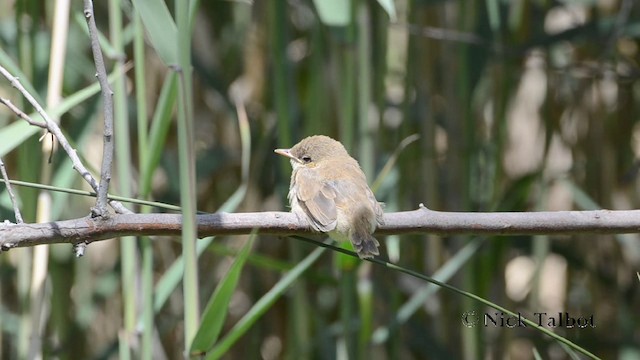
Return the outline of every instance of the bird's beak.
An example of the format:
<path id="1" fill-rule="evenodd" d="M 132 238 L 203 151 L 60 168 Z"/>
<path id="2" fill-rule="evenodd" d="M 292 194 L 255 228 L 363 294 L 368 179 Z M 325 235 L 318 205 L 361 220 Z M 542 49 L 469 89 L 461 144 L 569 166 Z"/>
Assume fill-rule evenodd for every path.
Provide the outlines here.
<path id="1" fill-rule="evenodd" d="M 291 149 L 275 149 L 274 151 L 275 153 L 289 158 L 299 163 L 303 163 L 300 160 L 291 154 Z"/>

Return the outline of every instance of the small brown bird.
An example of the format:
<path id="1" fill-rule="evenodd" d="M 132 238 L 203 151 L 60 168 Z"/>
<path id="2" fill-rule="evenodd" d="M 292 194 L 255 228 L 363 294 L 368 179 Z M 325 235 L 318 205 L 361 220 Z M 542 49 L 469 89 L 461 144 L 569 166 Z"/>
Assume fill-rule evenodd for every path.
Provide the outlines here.
<path id="1" fill-rule="evenodd" d="M 372 235 L 378 225 L 383 223 L 383 210 L 367 183 L 366 178 L 357 161 L 349 155 L 343 145 L 330 137 L 320 135 L 307 137 L 290 149 L 275 149 L 276 153 L 290 158 L 293 169 L 288 196 L 292 212 L 308 223 L 317 231 L 326 232 L 334 239 L 340 241 L 350 241 L 360 258 L 371 258 L 379 253 L 378 249 L 379 243 Z"/>

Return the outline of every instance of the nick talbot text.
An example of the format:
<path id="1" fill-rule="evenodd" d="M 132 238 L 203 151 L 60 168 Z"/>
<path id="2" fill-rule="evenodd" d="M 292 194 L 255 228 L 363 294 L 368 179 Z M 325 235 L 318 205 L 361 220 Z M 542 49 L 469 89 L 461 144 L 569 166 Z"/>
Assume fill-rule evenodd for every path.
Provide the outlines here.
<path id="1" fill-rule="evenodd" d="M 573 316 L 566 312 L 551 313 L 541 312 L 534 312 L 531 317 L 526 317 L 538 326 L 552 328 L 563 328 L 570 329 L 575 328 L 582 329 L 590 327 L 595 328 L 596 326 L 593 314 L 585 316 Z M 509 328 L 524 327 L 528 327 L 524 320 L 524 316 L 520 313 L 515 316 L 500 312 L 484 313 L 484 327 L 505 327 Z"/>

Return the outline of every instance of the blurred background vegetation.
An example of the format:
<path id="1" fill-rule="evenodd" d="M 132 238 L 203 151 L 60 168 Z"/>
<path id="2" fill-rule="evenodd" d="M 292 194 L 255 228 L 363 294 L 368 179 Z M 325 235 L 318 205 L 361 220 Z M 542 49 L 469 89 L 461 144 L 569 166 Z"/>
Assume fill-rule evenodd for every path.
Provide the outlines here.
<path id="1" fill-rule="evenodd" d="M 442 211 L 523 211 L 639 208 L 638 179 L 640 140 L 640 3 L 634 0 L 515 0 L 451 1 L 447 0 L 257 1 L 191 2 L 193 95 L 198 211 L 285 211 L 290 172 L 289 162 L 274 155 L 273 148 L 290 146 L 309 134 L 326 134 L 338 139 L 358 158 L 386 211 L 412 210 L 421 204 Z M 117 358 L 182 358 L 186 351 L 230 358 L 330 358 L 421 359 L 465 358 L 564 359 L 575 355 L 563 345 L 532 328 L 466 327 L 460 321 L 463 312 L 494 313 L 491 309 L 407 275 L 288 238 L 229 236 L 199 241 L 198 296 L 205 317 L 193 344 L 185 344 L 184 302 L 180 238 L 110 240 L 91 244 L 83 258 L 74 258 L 70 245 L 17 249 L 0 255 L 0 358 L 112 359 Z M 526 316 L 538 312 L 594 316 L 596 328 L 552 330 L 603 359 L 640 359 L 640 240 L 638 235 L 530 236 L 483 238 L 472 236 L 438 237 L 425 234 L 382 238 L 382 257 L 402 266 L 442 280 Z M 178 92 L 174 60 L 179 57 L 174 16 L 190 2 L 113 1 L 96 1 L 95 14 L 116 100 L 116 161 L 111 193 L 180 205 L 179 158 L 175 117 Z M 0 2 L 0 64 L 11 71 L 56 118 L 91 169 L 99 169 L 102 145 L 102 108 L 81 2 L 22 0 Z M 87 189 L 63 152 L 56 149 L 50 164 L 47 146 L 38 142 L 39 132 L 0 107 L 0 152 L 11 178 L 65 188 Z M 88 214 L 93 198 L 19 187 L 19 197 L 25 222 L 65 219 Z M 28 112 L 34 111 L 3 78 L 0 93 Z M 0 219 L 16 221 L 4 186 L 0 187 Z M 237 109 L 247 108 L 248 122 L 238 121 Z M 131 205 L 136 212 L 169 211 Z"/>

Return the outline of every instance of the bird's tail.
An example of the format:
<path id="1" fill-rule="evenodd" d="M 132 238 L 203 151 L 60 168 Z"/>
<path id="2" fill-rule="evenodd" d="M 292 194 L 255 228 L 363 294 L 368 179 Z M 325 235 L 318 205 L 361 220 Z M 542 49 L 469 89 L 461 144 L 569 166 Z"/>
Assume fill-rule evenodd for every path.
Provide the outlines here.
<path id="1" fill-rule="evenodd" d="M 379 243 L 375 237 L 365 231 L 351 231 L 349 238 L 354 248 L 358 255 L 361 259 L 372 258 L 376 255 L 379 255 Z"/>
<path id="2" fill-rule="evenodd" d="M 370 207 L 362 206 L 357 208 L 350 222 L 351 226 L 348 237 L 358 255 L 362 259 L 372 258 L 376 255 L 379 255 L 379 242 L 372 235 L 372 233 L 375 229 L 375 223 L 371 220 L 376 218 Z"/>

